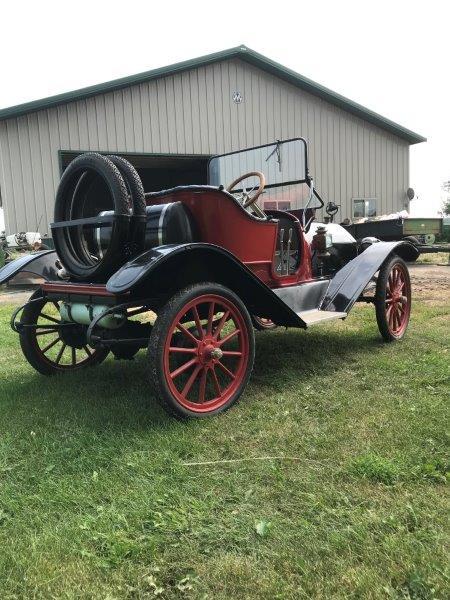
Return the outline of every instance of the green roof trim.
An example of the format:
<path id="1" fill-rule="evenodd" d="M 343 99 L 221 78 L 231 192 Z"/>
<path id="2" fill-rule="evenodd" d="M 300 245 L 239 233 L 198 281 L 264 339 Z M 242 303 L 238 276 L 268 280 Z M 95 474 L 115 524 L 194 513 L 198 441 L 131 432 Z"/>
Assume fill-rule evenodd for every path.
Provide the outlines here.
<path id="1" fill-rule="evenodd" d="M 233 48 L 122 78 L 18 105 L 0 110 L 0 120 L 18 117 L 29 113 L 120 89 L 148 81 L 233 58 L 238 58 L 278 77 L 292 84 L 341 108 L 346 111 L 379 127 L 413 144 L 426 141 L 425 137 L 413 132 L 361 105 L 297 73 L 243 45 Z"/>

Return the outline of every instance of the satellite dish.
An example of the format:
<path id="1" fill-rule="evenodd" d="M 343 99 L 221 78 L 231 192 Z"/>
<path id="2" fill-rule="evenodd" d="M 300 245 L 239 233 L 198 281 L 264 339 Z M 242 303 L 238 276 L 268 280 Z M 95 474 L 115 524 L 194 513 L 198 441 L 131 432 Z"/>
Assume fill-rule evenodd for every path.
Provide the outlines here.
<path id="1" fill-rule="evenodd" d="M 414 199 L 415 195 L 415 192 L 413 188 L 409 187 L 406 192 L 407 197 L 410 201 Z"/>

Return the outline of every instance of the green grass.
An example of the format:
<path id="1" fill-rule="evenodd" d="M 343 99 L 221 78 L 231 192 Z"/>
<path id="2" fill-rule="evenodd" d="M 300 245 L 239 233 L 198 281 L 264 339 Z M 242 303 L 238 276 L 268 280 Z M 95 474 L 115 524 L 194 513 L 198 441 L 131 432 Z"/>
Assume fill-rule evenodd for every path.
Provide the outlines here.
<path id="1" fill-rule="evenodd" d="M 417 258 L 417 263 L 438 264 L 448 264 L 450 259 L 448 252 L 434 252 L 436 253 L 422 254 Z"/>
<path id="2" fill-rule="evenodd" d="M 12 306 L 0 306 L 0 599 L 19 598 L 207 598 L 221 600 L 255 598 L 382 598 L 415 599 L 447 598 L 450 591 L 445 573 L 448 514 L 446 435 L 448 425 L 449 357 L 449 311 L 446 305 L 415 302 L 409 335 L 401 343 L 386 345 L 379 340 L 372 307 L 357 307 L 346 321 L 305 332 L 291 330 L 257 334 L 256 364 L 252 380 L 241 402 L 224 416 L 205 421 L 180 423 L 166 416 L 147 392 L 144 352 L 133 363 L 111 361 L 81 374 L 47 379 L 34 372 L 23 359 L 17 339 L 7 325 Z M 186 462 L 215 461 L 266 456 L 288 456 L 299 460 L 268 460 L 186 466 Z"/>

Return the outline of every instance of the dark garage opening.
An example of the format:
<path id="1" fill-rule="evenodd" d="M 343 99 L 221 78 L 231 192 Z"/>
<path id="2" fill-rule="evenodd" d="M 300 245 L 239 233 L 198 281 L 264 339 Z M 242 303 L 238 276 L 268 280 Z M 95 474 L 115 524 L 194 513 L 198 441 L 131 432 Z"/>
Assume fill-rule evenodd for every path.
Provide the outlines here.
<path id="1" fill-rule="evenodd" d="M 209 156 L 163 155 L 127 154 L 113 153 L 124 157 L 135 167 L 141 178 L 145 192 L 150 192 L 162 190 L 181 185 L 187 185 L 196 184 L 198 185 L 207 184 L 207 167 Z M 81 152 L 61 151 L 60 156 L 61 174 L 68 165 Z"/>

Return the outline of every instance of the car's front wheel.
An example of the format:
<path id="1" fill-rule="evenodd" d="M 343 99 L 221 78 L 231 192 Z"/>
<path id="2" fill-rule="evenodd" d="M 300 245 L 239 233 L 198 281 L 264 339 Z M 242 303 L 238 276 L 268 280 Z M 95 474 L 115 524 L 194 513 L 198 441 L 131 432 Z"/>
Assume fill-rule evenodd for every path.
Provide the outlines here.
<path id="1" fill-rule="evenodd" d="M 236 294 L 222 285 L 211 283 L 202 283 L 190 286 L 174 295 L 159 312 L 149 340 L 148 354 L 150 373 L 150 380 L 155 396 L 166 410 L 177 418 L 204 417 L 225 411 L 238 400 L 247 385 L 254 364 L 254 333 L 250 316 L 245 306 Z"/>
<path id="2" fill-rule="evenodd" d="M 388 258 L 380 269 L 377 280 L 375 296 L 375 303 L 377 323 L 381 334 L 385 341 L 390 342 L 401 339 L 404 335 L 408 326 L 411 308 L 411 286 L 408 268 L 405 262 L 399 256 L 394 256 L 389 260 Z"/>

